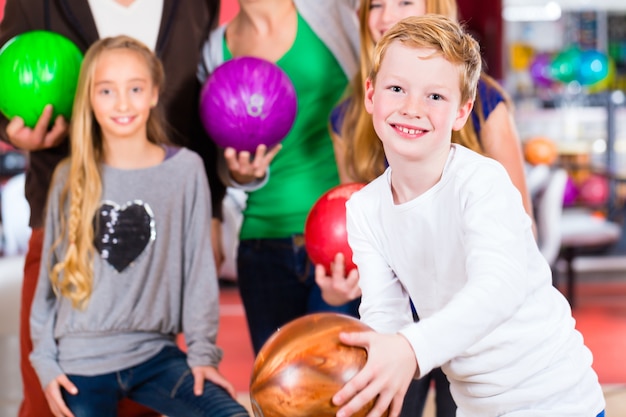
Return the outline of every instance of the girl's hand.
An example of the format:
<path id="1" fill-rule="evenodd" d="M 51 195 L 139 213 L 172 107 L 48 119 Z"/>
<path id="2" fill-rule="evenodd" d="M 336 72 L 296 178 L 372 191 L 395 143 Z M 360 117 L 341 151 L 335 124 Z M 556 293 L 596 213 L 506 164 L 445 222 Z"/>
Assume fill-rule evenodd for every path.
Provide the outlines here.
<path id="1" fill-rule="evenodd" d="M 353 269 L 346 276 L 345 271 L 345 263 L 343 253 L 337 253 L 331 265 L 331 276 L 326 275 L 326 271 L 324 266 L 320 264 L 316 265 L 315 274 L 315 279 L 317 284 L 321 290 L 322 297 L 327 304 L 334 306 L 339 306 L 351 301 L 361 296 L 361 290 L 358 285 L 359 279 L 359 275 L 357 269 Z"/>
<path id="2" fill-rule="evenodd" d="M 17 148 L 28 151 L 34 151 L 53 147 L 58 145 L 64 140 L 67 135 L 68 129 L 68 124 L 62 116 L 57 116 L 51 129 L 48 128 L 52 115 L 53 110 L 52 105 L 46 105 L 39 119 L 34 128 L 30 128 L 24 125 L 23 119 L 17 116 L 11 119 L 6 128 L 6 132 L 10 143 Z"/>
<path id="3" fill-rule="evenodd" d="M 204 381 L 208 380 L 223 388 L 234 398 L 236 397 L 236 392 L 234 386 L 223 376 L 219 372 L 214 366 L 198 366 L 191 368 L 191 370 L 194 377 L 194 394 L 198 396 L 202 395 L 204 386 Z"/>
<path id="4" fill-rule="evenodd" d="M 66 375 L 62 374 L 49 383 L 44 389 L 44 393 L 50 409 L 55 417 L 74 417 L 73 414 L 64 402 L 61 392 L 61 388 L 64 388 L 69 394 L 74 395 L 78 394 L 78 390 L 74 384 L 68 379 Z"/>
<path id="5" fill-rule="evenodd" d="M 266 175 L 269 165 L 275 156 L 283 146 L 279 144 L 268 150 L 266 145 L 259 145 L 253 158 L 249 151 L 242 151 L 238 153 L 233 147 L 227 147 L 224 152 L 224 156 L 229 170 L 233 179 L 240 184 L 246 184 L 262 178 Z"/>
<path id="6" fill-rule="evenodd" d="M 389 417 L 398 417 L 402 407 L 403 400 L 411 380 L 415 377 L 418 366 L 414 353 L 408 341 L 401 334 L 381 334 L 373 332 L 345 333 L 340 333 L 340 341 L 348 345 L 364 347 L 368 353 L 367 362 L 361 371 L 350 380 L 332 399 L 333 403 L 341 407 L 336 417 L 348 417 L 359 411 L 366 404 L 375 399 L 375 405 L 366 417 L 379 417 L 389 408 Z"/>

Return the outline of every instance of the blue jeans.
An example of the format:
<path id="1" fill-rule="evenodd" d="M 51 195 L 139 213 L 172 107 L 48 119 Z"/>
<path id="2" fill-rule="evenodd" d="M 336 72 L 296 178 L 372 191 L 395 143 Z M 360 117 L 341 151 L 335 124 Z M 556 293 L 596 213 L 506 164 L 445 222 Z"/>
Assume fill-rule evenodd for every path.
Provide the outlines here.
<path id="1" fill-rule="evenodd" d="M 306 252 L 302 235 L 294 235 L 294 237 L 274 239 L 253 239 L 240 241 L 237 259 L 237 281 L 246 315 L 254 351 L 256 355 L 265 342 L 278 328 L 295 319 L 313 312 L 332 311 L 358 317 L 359 299 L 339 307 L 333 307 L 324 302 L 314 277 L 314 266 L 310 261 Z"/>
<path id="2" fill-rule="evenodd" d="M 67 375 L 78 389 L 78 395 L 71 395 L 63 389 L 63 397 L 67 405 L 76 417 L 117 417 L 117 402 L 126 397 L 151 408 L 160 413 L 172 417 L 199 417 L 203 416 L 220 417 L 232 417 L 249 416 L 245 408 L 234 399 L 222 388 L 209 381 L 205 381 L 203 395 L 197 397 L 193 392 L 194 379 L 186 360 L 186 355 L 175 346 L 163 348 L 156 356 L 141 364 L 116 372 L 95 376 Z"/>

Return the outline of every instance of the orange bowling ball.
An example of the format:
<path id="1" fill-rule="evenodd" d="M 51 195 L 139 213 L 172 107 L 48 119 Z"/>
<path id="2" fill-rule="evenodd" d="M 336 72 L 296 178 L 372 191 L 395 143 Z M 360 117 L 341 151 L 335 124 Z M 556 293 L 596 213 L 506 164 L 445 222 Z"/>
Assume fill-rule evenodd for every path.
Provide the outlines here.
<path id="1" fill-rule="evenodd" d="M 524 145 L 524 156 L 527 162 L 533 165 L 545 164 L 550 165 L 556 161 L 558 157 L 558 150 L 555 142 L 548 138 L 539 136 L 538 137 L 534 137 L 526 141 Z"/>
<path id="2" fill-rule="evenodd" d="M 311 314 L 295 319 L 276 331 L 264 345 L 257 356 L 254 364 L 250 390 L 250 395 L 253 412 L 256 417 L 334 417 L 340 408 L 332 404 L 332 397 L 346 383 L 359 372 L 366 363 L 367 355 L 365 348 L 347 346 L 339 341 L 339 332 L 356 332 L 371 331 L 369 327 L 355 318 L 341 314 L 328 312 Z M 373 405 L 373 400 L 353 416 L 365 417 Z"/>

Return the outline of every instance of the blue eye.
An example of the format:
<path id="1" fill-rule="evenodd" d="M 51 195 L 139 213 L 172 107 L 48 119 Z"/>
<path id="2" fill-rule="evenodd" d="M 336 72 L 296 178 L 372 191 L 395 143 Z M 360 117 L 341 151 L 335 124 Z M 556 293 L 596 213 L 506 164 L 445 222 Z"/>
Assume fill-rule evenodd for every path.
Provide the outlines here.
<path id="1" fill-rule="evenodd" d="M 443 96 L 440 95 L 435 93 L 436 94 L 431 94 L 430 97 L 431 99 L 436 101 L 443 100 Z"/>
<path id="2" fill-rule="evenodd" d="M 395 92 L 399 93 L 403 91 L 401 87 L 397 86 L 391 86 L 389 89 L 394 92 Z"/>

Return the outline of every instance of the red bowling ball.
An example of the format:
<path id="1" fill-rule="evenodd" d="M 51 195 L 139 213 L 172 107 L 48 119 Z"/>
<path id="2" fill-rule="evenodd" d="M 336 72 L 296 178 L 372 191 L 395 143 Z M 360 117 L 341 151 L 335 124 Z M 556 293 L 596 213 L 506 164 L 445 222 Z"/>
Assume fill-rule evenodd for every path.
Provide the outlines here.
<path id="1" fill-rule="evenodd" d="M 304 237 L 307 253 L 314 264 L 322 264 L 328 272 L 336 254 L 340 253 L 344 254 L 346 273 L 355 268 L 352 258 L 352 250 L 348 244 L 346 226 L 346 209 L 345 204 L 352 194 L 363 187 L 365 183 L 350 183 L 340 185 L 331 189 L 321 196 L 314 205 L 308 215 L 305 225 Z"/>

